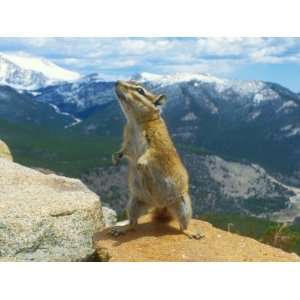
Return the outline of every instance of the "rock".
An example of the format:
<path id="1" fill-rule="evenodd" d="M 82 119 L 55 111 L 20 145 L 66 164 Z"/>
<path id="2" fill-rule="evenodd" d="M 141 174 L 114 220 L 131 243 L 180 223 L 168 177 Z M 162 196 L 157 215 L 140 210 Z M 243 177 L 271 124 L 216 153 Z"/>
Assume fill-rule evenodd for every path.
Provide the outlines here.
<path id="1" fill-rule="evenodd" d="M 98 196 L 92 192 L 79 180 L 53 175 L 45 175 L 37 171 L 0 158 L 0 261 L 84 261 L 91 260 L 95 252 L 92 239 L 95 233 L 104 228 L 101 206 Z"/>
<path id="2" fill-rule="evenodd" d="M 0 141 L 0 157 L 4 158 L 11 161 L 13 160 L 13 158 L 9 149 L 7 145 L 1 140 Z"/>
<path id="3" fill-rule="evenodd" d="M 202 233 L 206 236 L 199 240 L 192 240 L 180 233 L 175 222 L 168 224 L 151 222 L 149 216 L 143 216 L 135 231 L 132 231 L 123 236 L 115 237 L 111 236 L 108 229 L 96 235 L 94 241 L 97 251 L 98 259 L 102 261 L 129 261 L 131 262 L 140 261 L 235 261 L 300 261 L 300 258 L 295 254 L 287 253 L 279 249 L 261 243 L 253 239 L 234 234 L 214 228 L 211 224 L 198 220 L 192 220 L 190 227 L 194 230 Z"/>
<path id="4" fill-rule="evenodd" d="M 104 223 L 105 223 L 105 227 L 110 227 L 116 224 L 117 222 L 117 213 L 113 209 L 106 207 L 103 206 L 102 208 Z"/>
<path id="5" fill-rule="evenodd" d="M 43 168 L 31 168 L 38 171 L 46 175 L 52 174 L 61 175 L 63 176 L 63 174 L 60 174 L 53 171 L 49 169 Z"/>

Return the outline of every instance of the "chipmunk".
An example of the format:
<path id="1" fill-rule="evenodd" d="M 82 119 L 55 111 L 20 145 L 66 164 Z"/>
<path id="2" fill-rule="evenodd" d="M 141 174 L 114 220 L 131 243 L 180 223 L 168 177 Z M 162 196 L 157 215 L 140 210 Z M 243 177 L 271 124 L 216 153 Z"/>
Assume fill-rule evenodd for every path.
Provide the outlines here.
<path id="1" fill-rule="evenodd" d="M 164 95 L 155 95 L 147 90 L 136 82 L 117 81 L 115 89 L 122 110 L 127 120 L 124 130 L 123 143 L 120 151 L 113 155 L 113 163 L 116 164 L 125 156 L 128 160 L 128 165 L 129 169 L 128 178 L 130 199 L 128 205 L 128 210 L 129 224 L 121 226 L 116 226 L 111 229 L 111 234 L 116 235 L 123 234 L 132 229 L 137 225 L 138 218 L 152 208 L 159 214 L 166 212 L 178 221 L 182 232 L 190 238 L 200 239 L 202 235 L 188 230 L 188 225 L 192 215 L 191 200 L 189 194 L 188 174 L 182 162 L 170 137 L 165 123 L 160 114 L 162 105 L 166 98 Z"/>

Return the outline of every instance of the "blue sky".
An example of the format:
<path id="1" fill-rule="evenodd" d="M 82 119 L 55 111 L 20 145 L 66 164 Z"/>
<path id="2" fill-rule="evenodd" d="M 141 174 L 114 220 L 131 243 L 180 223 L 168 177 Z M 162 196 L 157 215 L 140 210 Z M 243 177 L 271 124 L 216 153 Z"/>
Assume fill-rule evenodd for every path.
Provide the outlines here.
<path id="1" fill-rule="evenodd" d="M 295 91 L 300 92 L 300 38 L 0 38 L 0 52 L 12 53 L 23 52 L 33 55 L 48 58 L 59 65 L 83 74 L 98 72 L 105 78 L 123 78 L 142 71 L 164 74 L 177 72 L 208 73 L 220 77 L 236 79 L 256 79 L 277 82 Z"/>

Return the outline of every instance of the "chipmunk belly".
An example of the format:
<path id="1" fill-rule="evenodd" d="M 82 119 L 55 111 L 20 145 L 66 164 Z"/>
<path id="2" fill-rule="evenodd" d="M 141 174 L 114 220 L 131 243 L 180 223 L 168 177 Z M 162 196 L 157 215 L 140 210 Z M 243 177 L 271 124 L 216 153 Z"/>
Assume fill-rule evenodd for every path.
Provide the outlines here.
<path id="1" fill-rule="evenodd" d="M 141 155 L 146 151 L 147 147 L 147 141 L 141 130 L 137 129 L 135 125 L 131 125 L 129 129 L 130 133 L 130 138 L 128 139 L 127 150 L 127 155 L 129 159 L 130 162 L 134 164 Z"/>
<path id="2" fill-rule="evenodd" d="M 170 205 L 178 200 L 187 190 L 186 188 L 188 185 L 186 176 L 181 176 L 177 174 L 165 174 L 162 169 L 158 166 L 152 166 L 149 164 L 141 169 L 133 165 L 130 166 L 129 176 L 130 184 L 130 190 L 133 195 L 143 201 L 153 206 L 160 207 L 164 207 Z"/>
<path id="3" fill-rule="evenodd" d="M 130 128 L 130 139 L 128 140 L 129 166 L 129 190 L 132 196 L 153 206 L 159 207 L 160 206 L 168 206 L 176 201 L 187 191 L 188 179 L 185 169 L 181 164 L 180 160 L 173 159 L 173 167 L 168 167 L 162 164 L 161 157 L 152 157 L 146 165 L 138 167 L 137 162 L 141 155 L 145 153 L 148 147 L 148 143 L 143 132 L 133 125 Z M 177 168 L 174 167 L 176 164 Z"/>
<path id="4" fill-rule="evenodd" d="M 154 198 L 158 201 L 160 205 L 165 206 L 169 205 L 177 201 L 187 191 L 186 187 L 188 186 L 187 177 L 181 172 L 170 172 L 170 170 L 166 171 L 161 165 L 156 163 L 157 164 L 151 165 L 151 164 L 143 170 L 145 177 L 149 177 L 152 185 L 152 194 Z"/>
<path id="5" fill-rule="evenodd" d="M 144 175 L 145 174 L 141 174 L 141 171 L 137 168 L 135 163 L 130 162 L 129 165 L 129 189 L 131 196 L 138 199 L 143 202 L 154 205 L 155 204 L 152 192 L 152 187 L 149 181 Z"/>

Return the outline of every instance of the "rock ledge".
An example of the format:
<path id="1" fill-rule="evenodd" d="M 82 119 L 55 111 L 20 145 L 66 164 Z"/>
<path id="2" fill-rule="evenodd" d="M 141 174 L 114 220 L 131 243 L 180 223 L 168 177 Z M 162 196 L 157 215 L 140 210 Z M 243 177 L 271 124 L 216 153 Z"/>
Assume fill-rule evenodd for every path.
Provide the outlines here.
<path id="1" fill-rule="evenodd" d="M 149 216 L 144 216 L 141 220 L 136 230 L 131 232 L 126 235 L 118 237 L 113 237 L 105 230 L 95 236 L 94 242 L 97 249 L 99 260 L 106 261 L 124 261 L 128 262 L 142 261 L 146 262 L 151 261 L 187 261 L 210 262 L 233 261 L 233 262 L 250 261 L 262 262 L 267 261 L 280 261 L 284 262 L 291 261 L 300 261 L 300 258 L 295 254 L 287 253 L 281 250 L 261 243 L 253 239 L 234 234 L 215 228 L 209 223 L 198 220 L 192 220 L 191 225 L 192 229 L 199 230 L 205 234 L 205 238 L 198 240 L 191 240 L 179 232 L 175 223 L 168 224 L 156 223 L 151 222 Z"/>

